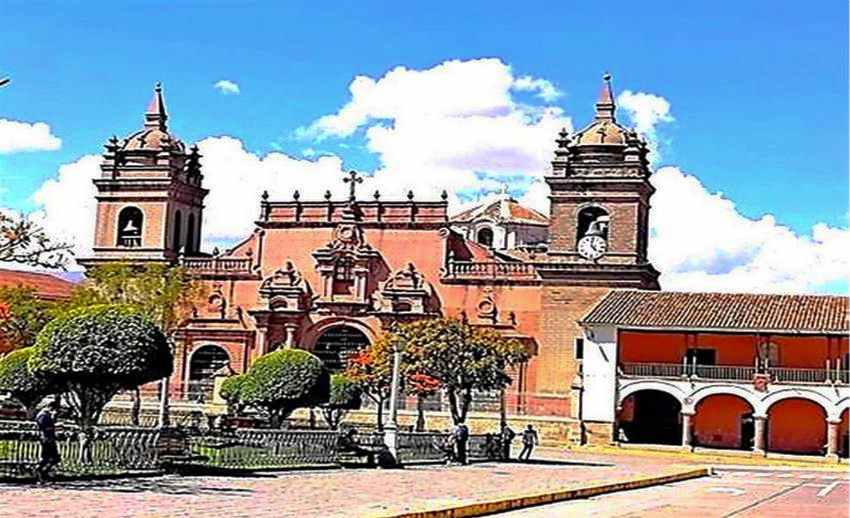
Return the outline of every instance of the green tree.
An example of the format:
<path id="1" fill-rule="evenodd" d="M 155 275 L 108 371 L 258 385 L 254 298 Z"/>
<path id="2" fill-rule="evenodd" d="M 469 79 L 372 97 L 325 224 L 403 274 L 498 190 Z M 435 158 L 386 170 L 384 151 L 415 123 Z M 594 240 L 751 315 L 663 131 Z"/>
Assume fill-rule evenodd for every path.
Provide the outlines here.
<path id="1" fill-rule="evenodd" d="M 48 378 L 31 373 L 28 367 L 28 362 L 34 351 L 34 347 L 25 347 L 11 352 L 0 358 L 0 392 L 5 392 L 22 404 L 25 408 L 29 417 L 33 417 L 40 401 L 45 397 L 53 392 L 53 387 Z"/>
<path id="2" fill-rule="evenodd" d="M 320 359 L 306 351 L 298 349 L 281 349 L 262 356 L 255 361 L 248 371 L 238 390 L 242 404 L 265 410 L 269 413 L 273 426 L 279 426 L 296 408 L 317 406 L 328 401 L 330 389 L 329 373 Z"/>
<path id="3" fill-rule="evenodd" d="M 330 394 L 328 402 L 320 406 L 323 418 L 330 428 L 334 430 L 338 429 L 339 425 L 349 410 L 355 410 L 361 407 L 361 390 L 358 384 L 343 373 L 336 373 L 330 376 Z"/>
<path id="4" fill-rule="evenodd" d="M 50 322 L 38 335 L 34 351 L 27 364 L 32 374 L 48 378 L 66 393 L 77 423 L 88 438 L 104 407 L 118 391 L 136 388 L 142 384 L 170 375 L 173 368 L 172 356 L 165 335 L 149 318 L 133 306 L 119 305 L 98 305 L 70 311 Z M 84 442 L 83 460 L 87 461 L 88 445 Z"/>
<path id="5" fill-rule="evenodd" d="M 24 286 L 16 286 L 12 287 L 0 287 L 0 331 L 0 351 L 18 349 L 34 345 L 36 336 L 47 323 L 60 313 L 65 306 L 61 303 L 40 299 L 33 288 Z"/>
<path id="6" fill-rule="evenodd" d="M 220 390 L 220 396 L 227 402 L 228 408 L 228 413 L 237 414 L 242 411 L 242 405 L 241 390 L 243 385 L 248 378 L 247 372 L 231 376 L 225 379 L 222 384 Z"/>
<path id="7" fill-rule="evenodd" d="M 379 431 L 383 431 L 383 406 L 390 396 L 392 373 L 392 357 L 391 342 L 385 337 L 381 337 L 368 347 L 360 351 L 349 359 L 345 373 L 348 378 L 358 385 L 363 393 L 377 405 L 376 426 Z"/>
<path id="8" fill-rule="evenodd" d="M 83 307 L 100 304 L 121 304 L 134 306 L 150 320 L 159 326 L 168 335 L 181 324 L 191 313 L 193 304 L 204 295 L 206 287 L 183 267 L 158 264 L 134 265 L 136 264 L 111 263 L 88 270 L 86 281 L 73 292 L 69 306 L 74 307 Z"/>
<path id="9" fill-rule="evenodd" d="M 465 421 L 474 391 L 499 390 L 510 384 L 511 379 L 506 372 L 507 367 L 526 361 L 528 357 L 524 347 L 516 340 L 503 338 L 497 331 L 479 326 L 474 326 L 460 320 L 443 318 L 422 320 L 393 326 L 386 337 L 392 348 L 396 347 L 403 353 L 402 360 L 405 372 L 429 376 L 438 382 L 447 395 L 453 420 L 457 424 Z"/>
<path id="10" fill-rule="evenodd" d="M 205 296 L 206 287 L 183 267 L 158 264 L 144 264 L 109 263 L 90 269 L 87 273 L 87 279 L 73 293 L 68 306 L 74 308 L 102 304 L 121 304 L 134 306 L 150 320 L 160 327 L 169 339 L 175 329 L 179 327 L 192 312 L 193 303 Z M 133 410 L 131 416 L 136 422 L 141 401 L 138 387 L 133 389 Z"/>

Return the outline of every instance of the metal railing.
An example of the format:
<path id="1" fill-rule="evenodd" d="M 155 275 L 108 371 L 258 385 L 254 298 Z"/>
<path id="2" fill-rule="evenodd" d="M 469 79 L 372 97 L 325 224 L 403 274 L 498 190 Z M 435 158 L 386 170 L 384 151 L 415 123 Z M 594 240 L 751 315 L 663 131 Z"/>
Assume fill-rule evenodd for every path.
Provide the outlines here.
<path id="1" fill-rule="evenodd" d="M 60 461 L 55 469 L 55 473 L 66 476 L 73 476 L 97 474 L 122 474 L 141 471 L 157 471 L 158 465 L 156 445 L 159 437 L 159 431 L 155 429 L 120 427 L 99 428 L 95 430 L 88 450 L 85 456 L 82 451 L 83 447 L 82 434 L 74 427 L 67 427 L 57 433 Z M 25 478 L 34 476 L 34 471 L 40 459 L 41 448 L 39 432 L 31 428 L 28 422 L 13 422 L 17 424 L 5 423 L 0 432 L 0 477 Z"/>
<path id="2" fill-rule="evenodd" d="M 620 363 L 620 371 L 624 376 L 678 378 L 692 378 L 708 380 L 742 381 L 751 382 L 757 374 L 768 373 L 772 383 L 782 383 L 819 384 L 830 382 L 850 383 L 850 375 L 847 370 L 834 370 L 803 368 L 771 367 L 767 369 L 757 369 L 753 366 L 707 365 L 676 363 Z"/>
<path id="3" fill-rule="evenodd" d="M 340 434 L 334 431 L 302 431 L 251 429 L 238 429 L 227 434 L 190 437 L 191 455 L 206 459 L 198 462 L 209 467 L 238 469 L 281 468 L 298 465 L 319 464 L 336 464 L 339 456 L 339 440 Z"/>
<path id="4" fill-rule="evenodd" d="M 407 463 L 420 461 L 443 461 L 449 459 L 452 449 L 451 434 L 442 432 L 400 432 L 398 436 L 398 460 L 402 463 Z M 501 444 L 501 437 L 497 434 L 471 434 L 468 439 L 467 446 L 467 459 L 472 460 L 486 461 L 493 460 L 500 460 L 502 451 Z"/>
<path id="5" fill-rule="evenodd" d="M 496 280 L 500 279 L 517 280 L 517 279 L 528 280 L 537 278 L 536 270 L 534 265 L 526 263 L 498 262 L 480 262 L 452 261 L 447 264 L 445 277 L 449 278 L 464 279 L 492 279 Z"/>

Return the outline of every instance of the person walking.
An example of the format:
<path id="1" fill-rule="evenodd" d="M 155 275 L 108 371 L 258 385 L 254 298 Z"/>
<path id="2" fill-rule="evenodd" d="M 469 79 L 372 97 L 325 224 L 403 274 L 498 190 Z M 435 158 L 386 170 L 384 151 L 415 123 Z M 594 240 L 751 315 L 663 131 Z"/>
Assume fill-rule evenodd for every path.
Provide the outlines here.
<path id="1" fill-rule="evenodd" d="M 467 464 L 467 446 L 469 435 L 468 427 L 463 423 L 458 423 L 453 432 L 455 447 L 455 459 L 462 465 Z"/>
<path id="2" fill-rule="evenodd" d="M 522 438 L 523 448 L 518 457 L 519 460 L 524 460 L 528 461 L 535 445 L 539 444 L 538 434 L 531 424 L 528 424 L 526 428 L 522 433 Z"/>
<path id="3" fill-rule="evenodd" d="M 56 436 L 56 415 L 60 406 L 58 399 L 54 399 L 49 403 L 36 415 L 35 420 L 40 433 L 41 457 L 36 469 L 36 475 L 39 483 L 45 482 L 49 474 L 50 470 L 60 462 L 60 458 Z"/>

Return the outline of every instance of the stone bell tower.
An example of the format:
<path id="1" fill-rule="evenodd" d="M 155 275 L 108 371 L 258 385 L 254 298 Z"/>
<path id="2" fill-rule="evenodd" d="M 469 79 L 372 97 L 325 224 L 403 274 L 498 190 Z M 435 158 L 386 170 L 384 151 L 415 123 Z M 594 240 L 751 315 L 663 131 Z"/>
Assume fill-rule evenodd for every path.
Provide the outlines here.
<path id="1" fill-rule="evenodd" d="M 560 132 L 551 171 L 545 179 L 550 188 L 551 214 L 549 227 L 550 245 L 548 255 L 550 261 L 558 264 L 559 277 L 568 276 L 577 284 L 600 286 L 658 289 L 658 273 L 647 260 L 647 253 L 650 198 L 655 190 L 649 181 L 650 171 L 647 158 L 648 150 L 645 141 L 634 131 L 621 126 L 616 119 L 616 108 L 609 75 L 606 73 L 595 109 L 595 117 L 589 125 L 571 135 L 564 131 Z"/>
<path id="2" fill-rule="evenodd" d="M 78 261 L 85 266 L 114 261 L 147 262 L 174 262 L 180 254 L 193 255 L 199 251 L 204 199 L 208 191 L 202 187 L 202 177 L 198 147 L 193 145 L 188 151 L 183 142 L 168 132 L 166 111 L 161 85 L 157 84 L 151 101 L 145 114 L 143 127 L 122 140 L 112 136 L 105 145 L 100 177 L 94 180 L 97 191 L 97 209 L 93 256 Z"/>

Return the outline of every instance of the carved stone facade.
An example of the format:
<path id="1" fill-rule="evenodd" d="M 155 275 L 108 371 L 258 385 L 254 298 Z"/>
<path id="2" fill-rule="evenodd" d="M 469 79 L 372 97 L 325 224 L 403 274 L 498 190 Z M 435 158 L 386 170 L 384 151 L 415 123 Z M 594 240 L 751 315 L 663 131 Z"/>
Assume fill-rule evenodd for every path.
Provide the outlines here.
<path id="1" fill-rule="evenodd" d="M 570 417 L 571 387 L 580 362 L 573 345 L 582 334 L 576 323 L 611 287 L 657 288 L 657 273 L 645 259 L 650 188 L 645 144 L 615 122 L 608 83 L 597 107 L 597 121 L 571 137 L 563 134 L 547 181 L 552 191 L 552 218 L 539 217 L 551 242 L 548 250 L 504 251 L 484 246 L 452 228 L 445 193 L 439 201 L 418 201 L 412 192 L 404 200 L 358 199 L 356 174 L 347 175 L 351 195 L 345 200 L 303 200 L 297 193 L 290 201 L 272 201 L 265 192 L 260 199 L 260 217 L 252 234 L 228 251 L 202 255 L 194 245 L 201 227 L 202 189 L 199 157 L 166 133 L 164 106 L 158 89 L 147 119 L 150 126 L 123 142 L 111 142 L 104 157 L 104 177 L 96 181 L 99 191 L 95 254 L 85 265 L 120 259 L 179 262 L 208 283 L 208 298 L 197 302 L 194 314 L 177 333 L 177 363 L 173 377 L 175 395 L 192 380 L 194 352 L 213 345 L 227 352 L 232 370 L 242 372 L 259 356 L 280 347 L 297 347 L 317 352 L 337 366 L 353 348 L 374 341 L 390 323 L 437 316 L 460 318 L 521 341 L 531 353 L 530 362 L 515 369 L 507 400 L 509 412 Z M 136 203 L 145 224 L 140 247 L 115 247 L 117 213 L 137 192 L 154 201 Z M 577 250 L 578 240 L 586 235 L 606 238 L 608 249 L 596 260 L 585 259 Z M 195 215 L 192 236 L 186 240 L 187 222 L 175 234 L 174 213 Z M 598 207 L 603 212 L 581 213 L 587 207 Z M 154 233 L 152 227 L 166 229 L 164 234 Z M 174 248 L 180 242 L 193 245 Z"/>

